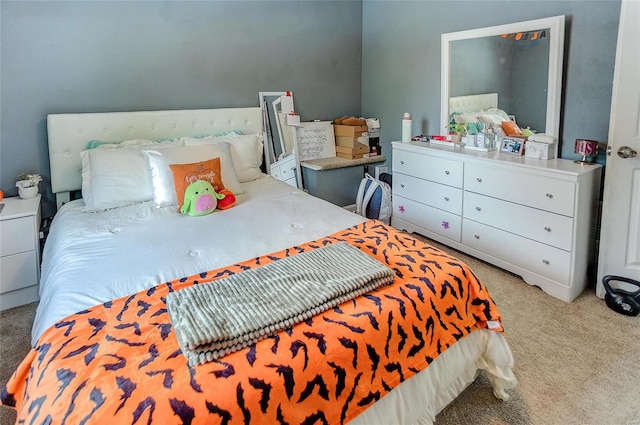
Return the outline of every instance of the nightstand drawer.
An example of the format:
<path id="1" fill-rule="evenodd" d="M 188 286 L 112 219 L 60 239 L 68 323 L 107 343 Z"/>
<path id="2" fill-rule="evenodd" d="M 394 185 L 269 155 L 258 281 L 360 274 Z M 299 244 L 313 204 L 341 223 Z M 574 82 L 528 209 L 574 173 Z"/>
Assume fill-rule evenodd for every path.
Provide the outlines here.
<path id="1" fill-rule="evenodd" d="M 38 284 L 38 275 L 36 253 L 34 250 L 0 258 L 0 293 L 5 293 L 11 291 Z"/>
<path id="2" fill-rule="evenodd" d="M 34 218 L 33 216 L 24 217 L 0 221 L 0 256 L 3 257 L 20 253 L 34 250 L 36 238 L 35 231 Z"/>

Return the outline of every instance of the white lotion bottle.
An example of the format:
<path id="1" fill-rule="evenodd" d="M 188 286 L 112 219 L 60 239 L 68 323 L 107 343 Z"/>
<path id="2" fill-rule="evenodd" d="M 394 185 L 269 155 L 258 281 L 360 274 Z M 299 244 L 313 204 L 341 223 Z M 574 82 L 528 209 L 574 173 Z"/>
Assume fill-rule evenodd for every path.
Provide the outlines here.
<path id="1" fill-rule="evenodd" d="M 402 137 L 401 141 L 404 143 L 408 143 L 411 141 L 412 121 L 411 113 L 407 112 L 403 114 L 402 123 Z"/>

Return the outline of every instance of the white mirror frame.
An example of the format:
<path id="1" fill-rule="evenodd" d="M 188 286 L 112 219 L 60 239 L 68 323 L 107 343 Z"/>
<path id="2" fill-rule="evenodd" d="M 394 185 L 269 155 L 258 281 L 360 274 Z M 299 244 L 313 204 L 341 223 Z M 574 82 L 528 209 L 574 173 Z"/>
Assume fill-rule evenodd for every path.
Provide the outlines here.
<path id="1" fill-rule="evenodd" d="M 267 127 L 265 122 L 263 122 L 263 138 L 266 167 L 267 173 L 271 174 L 271 165 L 278 160 L 272 151 L 272 149 L 269 145 L 271 140 L 266 131 Z M 295 157 L 296 171 L 296 176 L 297 188 L 303 189 L 301 167 L 298 153 L 297 138 L 297 132 L 295 126 L 292 129 L 292 153 Z M 287 95 L 291 96 L 291 100 L 293 103 L 293 93 L 289 91 L 283 91 L 281 92 L 259 92 L 259 98 L 260 106 L 263 111 L 263 120 L 268 119 L 268 114 L 266 102 L 267 97 L 283 96 Z M 280 122 L 276 118 L 276 126 L 279 136 L 282 153 L 286 151 L 283 133 Z M 272 102 L 272 106 L 274 110 L 279 106 L 281 101 L 279 98 Z"/>
<path id="2" fill-rule="evenodd" d="M 549 28 L 550 32 L 548 81 L 546 119 L 546 126 L 545 133 L 556 137 L 560 141 L 559 129 L 560 123 L 561 100 L 563 61 L 565 15 L 509 24 L 463 31 L 443 34 L 441 40 L 441 129 L 447 128 L 449 121 L 450 73 L 450 43 L 454 41 L 513 33 L 526 32 Z M 555 143 L 556 157 L 559 143 Z"/>

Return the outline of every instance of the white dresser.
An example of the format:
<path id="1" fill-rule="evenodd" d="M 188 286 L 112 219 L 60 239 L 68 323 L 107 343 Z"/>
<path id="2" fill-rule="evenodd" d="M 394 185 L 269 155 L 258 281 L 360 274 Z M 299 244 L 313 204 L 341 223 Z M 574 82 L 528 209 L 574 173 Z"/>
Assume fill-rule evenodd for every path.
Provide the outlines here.
<path id="1" fill-rule="evenodd" d="M 30 199 L 21 199 L 17 197 L 6 198 L 1 201 L 5 205 L 0 213 L 0 310 L 3 310 L 38 300 L 38 293 L 40 273 L 40 247 L 39 238 L 40 216 L 40 194 Z"/>
<path id="2" fill-rule="evenodd" d="M 594 229 L 596 225 L 602 167 L 598 165 L 579 165 L 568 159 L 538 160 L 496 151 L 490 152 L 467 151 L 463 148 L 435 145 L 417 142 L 407 143 L 393 142 L 393 208 L 392 225 L 396 228 L 418 233 L 476 257 L 521 276 L 527 283 L 538 286 L 551 295 L 565 301 L 573 301 L 587 286 L 587 268 L 595 253 Z"/>

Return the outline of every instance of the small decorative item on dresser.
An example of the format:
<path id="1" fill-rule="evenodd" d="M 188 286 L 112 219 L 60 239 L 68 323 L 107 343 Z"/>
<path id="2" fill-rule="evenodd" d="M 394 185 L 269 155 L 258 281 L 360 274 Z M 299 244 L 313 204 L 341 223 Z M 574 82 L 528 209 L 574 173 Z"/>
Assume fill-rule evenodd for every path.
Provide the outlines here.
<path id="1" fill-rule="evenodd" d="M 503 137 L 501 145 L 501 151 L 504 152 L 517 155 L 522 155 L 524 152 L 524 148 L 526 139 L 517 137 L 514 137 Z"/>
<path id="2" fill-rule="evenodd" d="M 40 175 L 36 173 L 22 173 L 17 176 L 18 180 L 16 183 L 16 187 L 18 187 L 18 191 L 20 198 L 29 199 L 34 197 L 39 193 L 38 185 L 42 180 Z"/>
<path id="3" fill-rule="evenodd" d="M 597 153 L 598 147 L 598 143 L 597 141 L 582 139 L 576 139 L 574 150 L 575 153 L 582 155 L 581 159 L 573 161 L 582 165 L 595 163 L 590 158 L 594 157 Z"/>
<path id="4" fill-rule="evenodd" d="M 412 123 L 412 117 L 410 113 L 406 111 L 403 115 L 402 120 L 402 139 L 401 139 L 403 143 L 408 143 L 411 141 Z"/>

